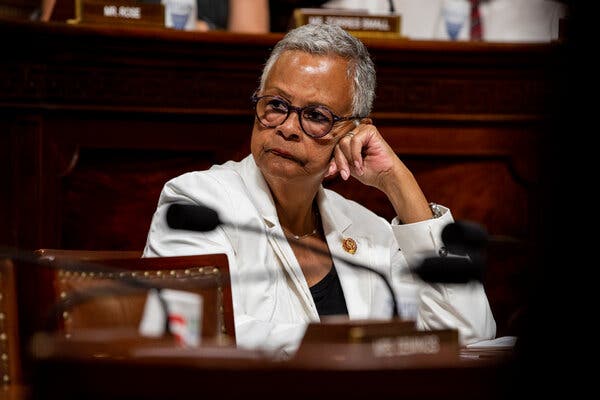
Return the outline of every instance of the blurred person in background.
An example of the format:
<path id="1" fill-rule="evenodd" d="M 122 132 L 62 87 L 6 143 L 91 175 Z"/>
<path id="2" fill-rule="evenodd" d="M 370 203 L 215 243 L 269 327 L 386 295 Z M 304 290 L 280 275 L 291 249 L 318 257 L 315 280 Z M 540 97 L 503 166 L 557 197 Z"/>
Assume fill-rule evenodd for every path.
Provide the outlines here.
<path id="1" fill-rule="evenodd" d="M 448 39 L 443 19 L 443 11 L 448 3 L 464 2 L 469 6 L 478 4 L 481 24 L 481 39 L 485 41 L 512 42 L 547 42 L 558 38 L 559 19 L 566 17 L 567 11 L 566 3 L 562 1 L 546 0 L 330 0 L 323 3 L 322 7 L 326 8 L 360 10 L 375 14 L 385 14 L 393 11 L 401 15 L 401 34 L 411 39 L 431 40 L 436 39 Z M 470 21 L 466 21 L 458 38 L 464 40 L 470 40 Z"/>
<path id="2" fill-rule="evenodd" d="M 197 14 L 196 31 L 225 30 L 235 32 L 264 33 L 269 32 L 269 0 L 197 0 Z M 39 19 L 43 21 L 55 20 L 53 13 L 56 6 L 56 0 L 41 0 L 41 9 Z M 162 0 L 137 0 L 143 3 L 160 3 Z M 75 18 L 75 11 L 70 12 L 69 17 Z M 65 12 L 61 10 L 61 14 Z"/>

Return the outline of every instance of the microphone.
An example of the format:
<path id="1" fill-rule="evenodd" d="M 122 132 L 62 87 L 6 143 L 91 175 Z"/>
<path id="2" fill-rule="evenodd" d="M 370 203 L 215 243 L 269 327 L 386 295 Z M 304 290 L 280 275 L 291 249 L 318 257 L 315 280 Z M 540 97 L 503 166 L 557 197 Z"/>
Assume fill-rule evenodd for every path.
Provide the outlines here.
<path id="1" fill-rule="evenodd" d="M 218 213 L 213 209 L 203 205 L 175 203 L 169 206 L 166 215 L 166 219 L 168 226 L 172 229 L 177 229 L 201 232 L 207 232 L 215 229 L 219 226 L 233 226 L 233 225 L 220 219 Z M 366 270 L 375 274 L 381 278 L 386 286 L 391 296 L 393 309 L 392 314 L 394 318 L 400 318 L 398 307 L 398 302 L 390 282 L 386 276 L 381 272 L 370 267 L 356 263 L 346 259 L 342 260 L 352 267 Z M 338 259 L 334 255 L 317 248 L 298 241 L 299 245 L 320 255 L 330 256 L 334 259 Z M 263 234 L 267 234 L 267 232 L 259 227 L 248 225 L 236 225 L 236 227 L 251 232 Z M 283 236 L 275 236 L 283 240 L 288 240 Z"/>
<path id="2" fill-rule="evenodd" d="M 218 213 L 211 208 L 202 205 L 174 203 L 169 206 L 166 215 L 166 220 L 168 225 L 171 229 L 186 230 L 201 232 L 206 232 L 211 231 L 224 224 L 220 219 Z M 261 229 L 254 227 L 248 227 L 252 231 L 263 232 Z"/>
<path id="3" fill-rule="evenodd" d="M 479 263 L 467 258 L 457 257 L 433 257 L 429 258 L 425 258 L 418 267 L 411 269 L 421 279 L 426 282 L 433 283 L 467 283 L 474 280 L 483 282 L 483 264 Z"/>
<path id="4" fill-rule="evenodd" d="M 473 281 L 483 282 L 485 265 L 483 251 L 490 241 L 489 235 L 481 225 L 470 221 L 458 221 L 448 224 L 443 228 L 441 236 L 445 246 L 450 253 L 459 255 L 459 257 L 451 256 L 425 258 L 419 265 L 410 270 L 426 283 L 463 284 Z M 166 221 L 170 228 L 202 232 L 211 231 L 222 225 L 232 225 L 221 220 L 217 212 L 211 208 L 203 205 L 175 203 L 169 206 L 166 215 Z M 383 281 L 392 298 L 393 306 L 393 317 L 399 317 L 398 302 L 389 279 L 378 270 L 344 259 L 351 267 L 367 270 L 379 276 Z M 262 228 L 253 226 L 237 226 L 243 230 L 263 234 L 267 234 Z M 335 259 L 336 257 L 319 249 L 304 243 L 298 243 L 302 246 L 321 255 L 329 255 Z M 280 239 L 287 240 L 283 235 Z M 501 243 L 507 240 L 502 238 Z"/>
<path id="5" fill-rule="evenodd" d="M 482 226 L 474 222 L 462 220 L 446 225 L 443 230 L 441 236 L 444 244 L 450 253 L 461 255 L 466 255 L 473 252 L 477 253 L 486 247 L 489 241 L 489 236 Z"/>
<path id="6" fill-rule="evenodd" d="M 485 265 L 483 253 L 490 240 L 488 234 L 482 226 L 474 222 L 462 220 L 447 224 L 443 229 L 441 234 L 442 240 L 448 252 L 462 257 L 445 256 L 425 258 L 418 267 L 412 269 L 421 279 L 427 282 L 444 283 L 466 283 L 470 281 L 478 281 L 483 282 Z"/>
<path id="7" fill-rule="evenodd" d="M 457 221 L 446 225 L 442 232 L 442 241 L 450 253 L 464 256 L 469 255 L 470 258 L 462 257 L 434 257 L 424 259 L 420 265 L 410 269 L 422 280 L 429 283 L 466 283 L 472 280 L 483 281 L 484 264 L 481 252 L 489 242 L 488 234 L 479 224 L 468 221 Z M 230 225 L 222 221 L 216 211 L 203 205 L 175 203 L 169 206 L 166 215 L 167 224 L 173 229 L 180 229 L 203 232 L 211 231 L 221 225 Z M 353 267 L 365 269 L 375 273 L 381 277 L 392 294 L 393 302 L 397 304 L 391 285 L 386 276 L 377 270 L 358 264 L 350 262 Z M 261 228 L 250 226 L 243 226 L 242 229 L 258 233 L 266 233 Z M 301 243 L 304 247 L 321 254 L 325 252 L 311 246 Z"/>

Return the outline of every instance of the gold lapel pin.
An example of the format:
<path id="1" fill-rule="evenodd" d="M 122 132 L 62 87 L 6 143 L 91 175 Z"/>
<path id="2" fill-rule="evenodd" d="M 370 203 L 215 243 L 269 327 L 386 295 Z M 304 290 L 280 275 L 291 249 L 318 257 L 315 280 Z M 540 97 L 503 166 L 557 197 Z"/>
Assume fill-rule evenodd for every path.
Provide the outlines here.
<path id="1" fill-rule="evenodd" d="M 342 246 L 344 250 L 350 254 L 355 254 L 357 250 L 357 245 L 354 239 L 350 238 L 344 238 L 342 242 Z"/>

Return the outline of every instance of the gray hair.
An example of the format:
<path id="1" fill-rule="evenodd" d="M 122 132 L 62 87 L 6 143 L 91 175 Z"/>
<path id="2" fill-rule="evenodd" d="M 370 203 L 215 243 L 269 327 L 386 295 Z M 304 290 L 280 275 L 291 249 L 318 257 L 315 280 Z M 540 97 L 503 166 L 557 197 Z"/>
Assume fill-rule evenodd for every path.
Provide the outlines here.
<path id="1" fill-rule="evenodd" d="M 330 24 L 306 24 L 289 31 L 275 46 L 264 67 L 260 81 L 260 91 L 264 90 L 265 81 L 273 66 L 283 52 L 295 50 L 317 55 L 336 55 L 348 60 L 348 75 L 353 81 L 353 91 L 352 114 L 359 116 L 367 116 L 371 111 L 375 95 L 376 77 L 374 64 L 365 45 L 359 40 L 338 26 Z"/>

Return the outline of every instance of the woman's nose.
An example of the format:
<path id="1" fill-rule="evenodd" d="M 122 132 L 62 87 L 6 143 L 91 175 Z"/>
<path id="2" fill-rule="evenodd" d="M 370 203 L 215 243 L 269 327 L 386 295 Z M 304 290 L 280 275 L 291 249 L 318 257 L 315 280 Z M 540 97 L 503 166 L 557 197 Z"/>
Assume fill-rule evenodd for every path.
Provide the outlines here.
<path id="1" fill-rule="evenodd" d="M 288 116 L 285 121 L 276 128 L 285 138 L 299 138 L 303 133 L 302 128 L 300 124 L 300 116 L 299 112 L 295 110 L 291 110 Z"/>

